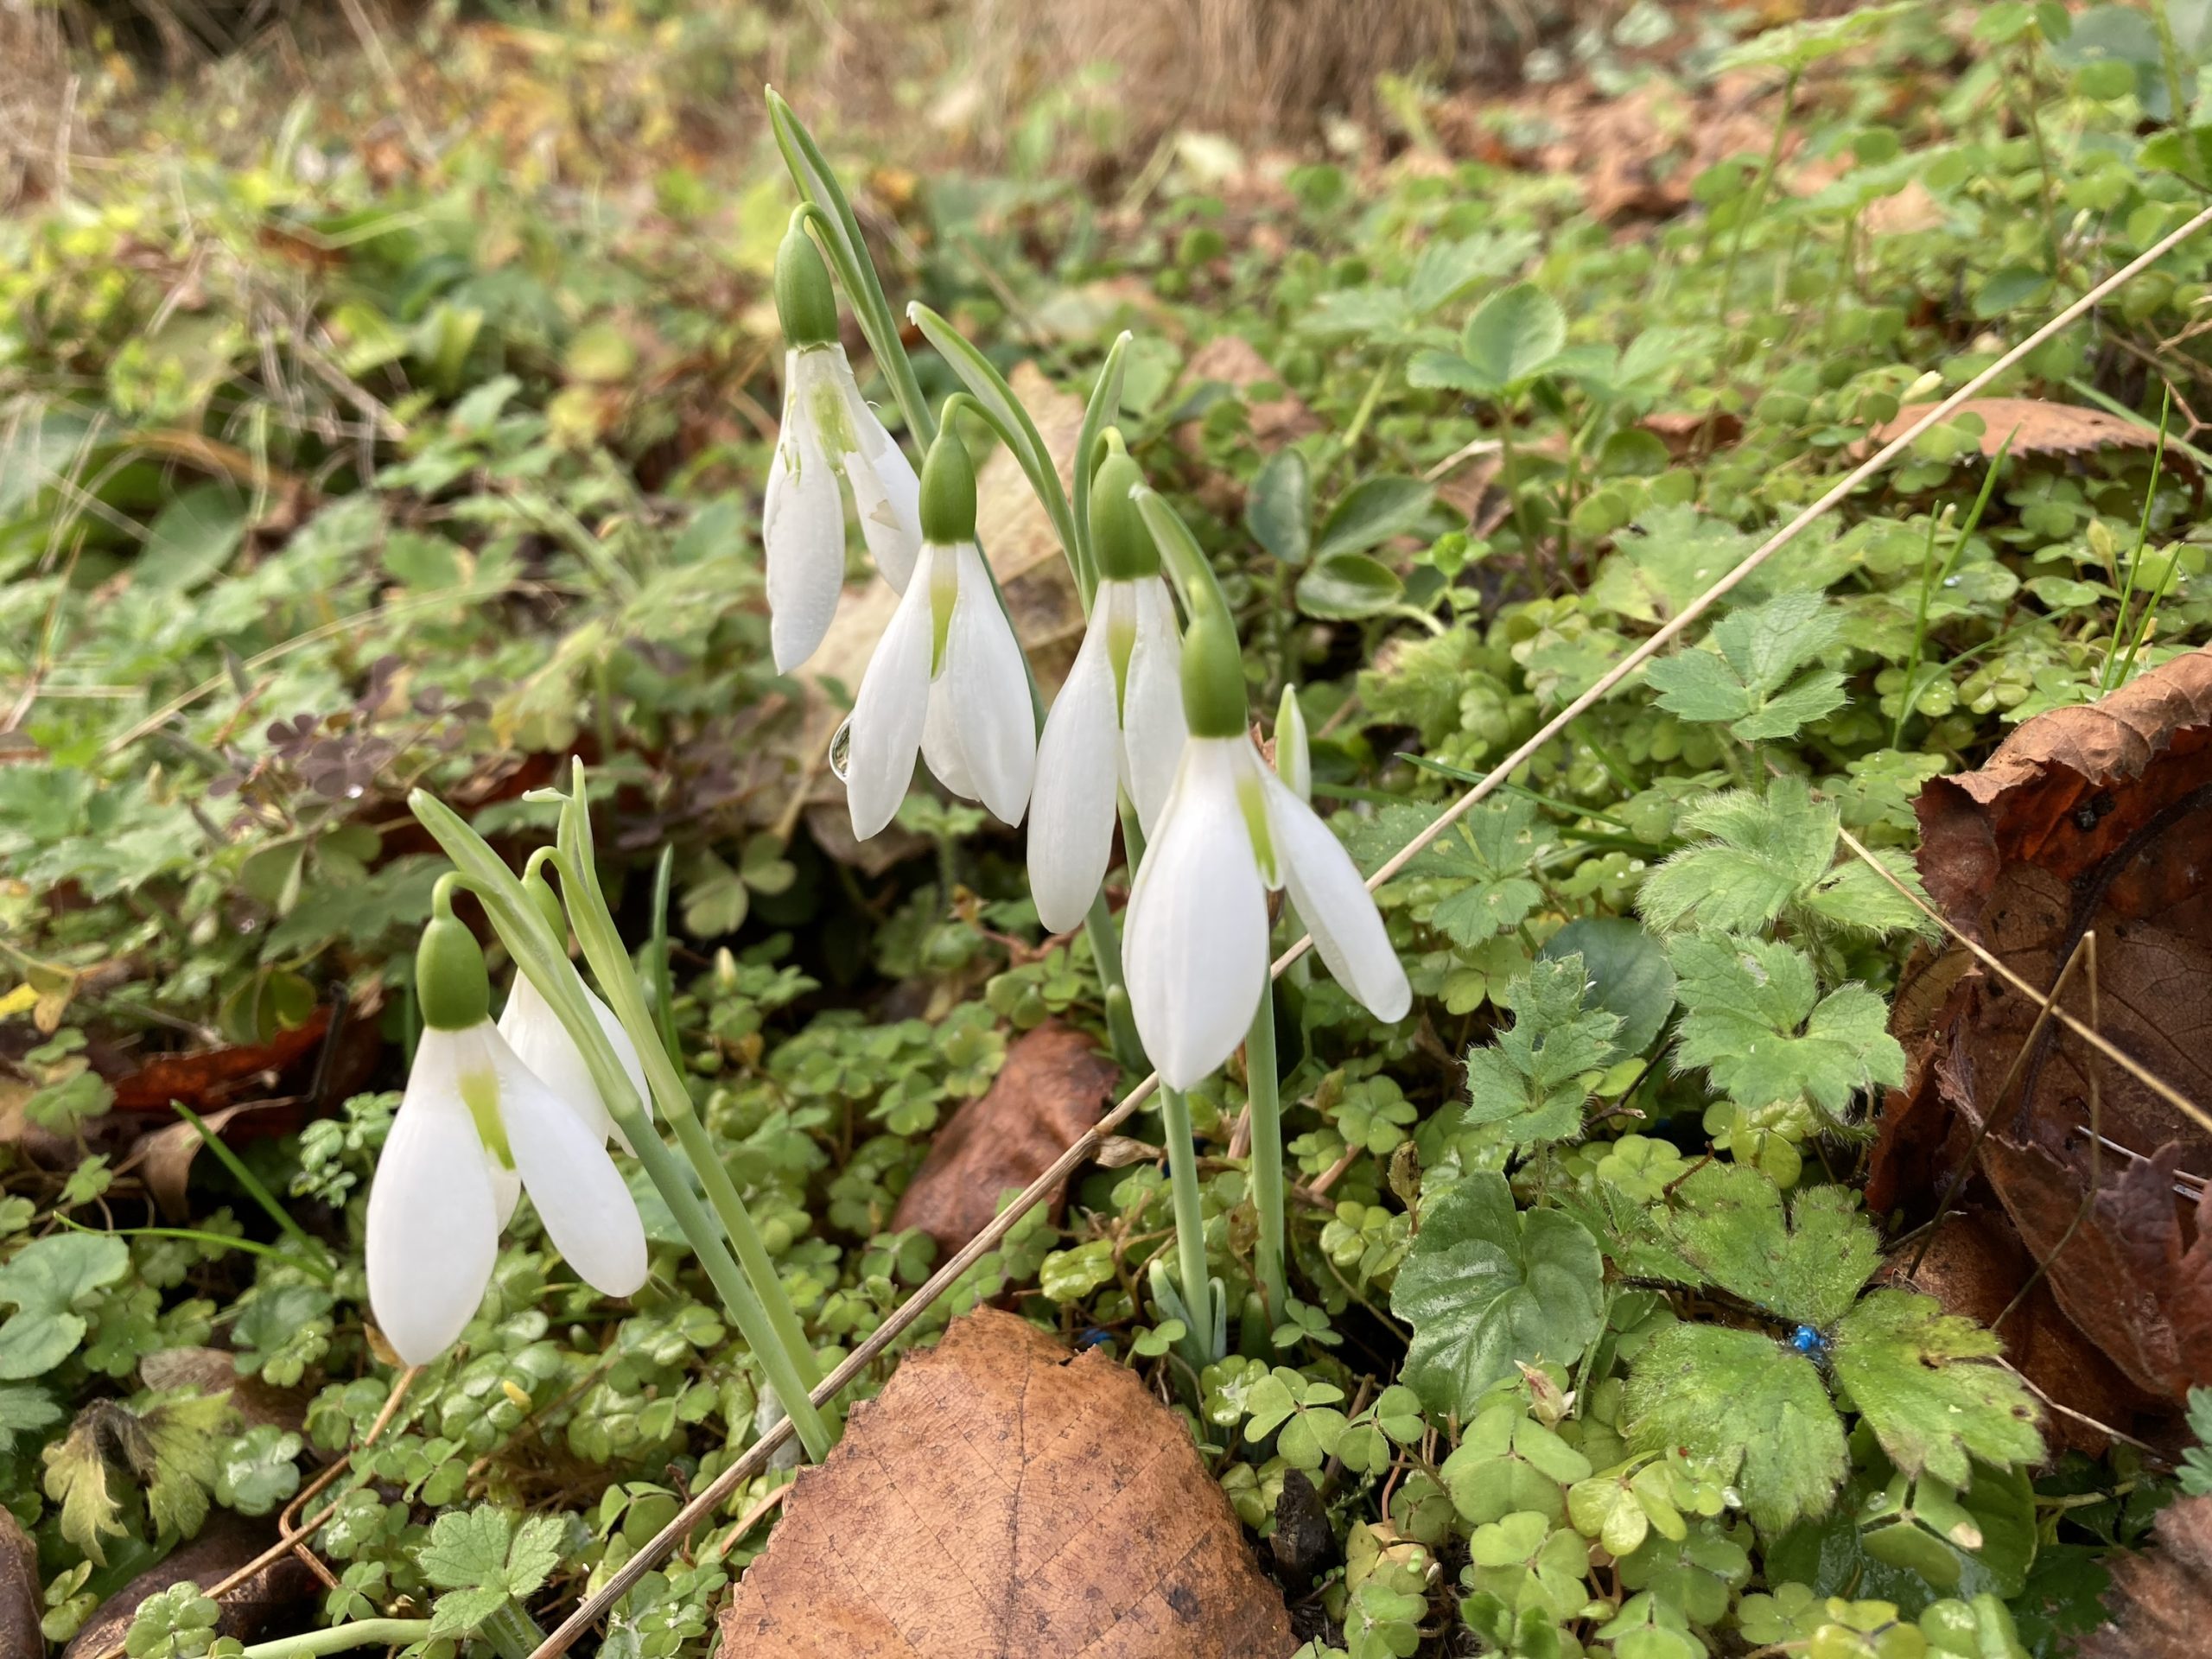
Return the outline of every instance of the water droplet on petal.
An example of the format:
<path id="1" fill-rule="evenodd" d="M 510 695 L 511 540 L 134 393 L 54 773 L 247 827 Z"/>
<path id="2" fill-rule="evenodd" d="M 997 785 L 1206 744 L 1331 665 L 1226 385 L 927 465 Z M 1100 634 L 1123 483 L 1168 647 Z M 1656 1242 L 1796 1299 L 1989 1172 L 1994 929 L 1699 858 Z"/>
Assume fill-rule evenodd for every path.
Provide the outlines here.
<path id="1" fill-rule="evenodd" d="M 828 766 L 841 784 L 848 781 L 850 753 L 850 718 L 841 723 L 830 740 L 828 754 Z"/>

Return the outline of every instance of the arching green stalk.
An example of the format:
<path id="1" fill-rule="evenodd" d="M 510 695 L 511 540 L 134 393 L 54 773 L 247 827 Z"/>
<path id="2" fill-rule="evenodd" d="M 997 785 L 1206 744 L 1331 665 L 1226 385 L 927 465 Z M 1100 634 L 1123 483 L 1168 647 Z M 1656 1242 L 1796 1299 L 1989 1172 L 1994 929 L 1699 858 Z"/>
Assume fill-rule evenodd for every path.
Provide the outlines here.
<path id="1" fill-rule="evenodd" d="M 802 1341 L 796 1354 L 787 1346 L 765 1304 L 692 1189 L 683 1165 L 660 1138 L 589 1004 L 582 977 L 537 903 L 500 856 L 455 812 L 423 790 L 410 795 L 410 811 L 438 842 L 483 906 L 517 967 L 546 1001 L 582 1054 L 595 1086 L 708 1274 L 726 1311 L 754 1352 L 786 1407 L 810 1458 L 819 1462 L 835 1439 L 822 1414 L 808 1402 L 804 1371 L 815 1370 L 811 1351 Z M 631 1029 L 641 1056 L 658 1051 L 649 1023 Z"/>
<path id="2" fill-rule="evenodd" d="M 852 208 L 819 146 L 782 97 L 770 87 L 765 94 L 772 129 L 790 174 L 802 195 L 821 212 L 815 223 L 823 234 L 827 252 L 879 366 L 889 384 L 918 448 L 934 438 L 936 427 Z"/>
<path id="3" fill-rule="evenodd" d="M 1286 1260 L 1287 1234 L 1279 1074 L 1272 982 L 1262 992 L 1246 1042 L 1247 1093 L 1250 1135 L 1249 1173 L 1258 1230 L 1255 1248 L 1255 1273 L 1271 1323 L 1281 1325 L 1287 1316 L 1288 1300 Z"/>

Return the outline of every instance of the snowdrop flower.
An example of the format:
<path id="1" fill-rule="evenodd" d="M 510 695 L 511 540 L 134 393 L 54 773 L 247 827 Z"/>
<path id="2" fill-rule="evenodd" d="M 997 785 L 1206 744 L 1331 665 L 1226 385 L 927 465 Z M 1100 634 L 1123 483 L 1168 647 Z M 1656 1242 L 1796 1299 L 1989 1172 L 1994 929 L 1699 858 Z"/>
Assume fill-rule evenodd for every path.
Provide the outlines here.
<path id="1" fill-rule="evenodd" d="M 554 1245 L 582 1279 L 607 1295 L 627 1296 L 644 1284 L 647 1268 L 645 1240 L 637 1209 L 598 1129 L 523 1063 L 488 1018 L 489 990 L 481 952 L 441 888 L 438 908 L 417 950 L 417 985 L 425 1025 L 401 1105 L 378 1162 L 369 1199 L 365 1255 L 370 1298 L 378 1325 L 409 1364 L 428 1363 L 452 1344 L 477 1310 L 492 1275 L 499 1234 L 526 1188 Z"/>
<path id="2" fill-rule="evenodd" d="M 1307 804 L 1263 762 L 1245 724 L 1244 686 L 1234 632 L 1225 617 L 1201 613 L 1185 638 L 1184 706 L 1190 731 L 1173 785 L 1146 854 L 1128 907 L 1124 944 L 1128 986 L 1139 1033 L 1164 1083 L 1179 1090 L 1192 1087 L 1217 1070 L 1243 1041 L 1266 984 L 1269 964 L 1268 890 L 1286 887 L 1329 970 L 1376 1019 L 1397 1021 L 1410 1007 L 1410 988 L 1373 900 L 1349 855 Z"/>
<path id="3" fill-rule="evenodd" d="M 523 1065 L 594 1130 L 602 1142 L 611 1135 L 626 1154 L 635 1151 L 604 1101 L 583 1054 L 554 1010 L 527 976 L 518 974 L 498 1022 L 498 1031 Z M 641 1107 L 650 1116 L 653 1102 L 636 1047 L 614 1012 L 588 987 L 584 992 L 592 1011 L 636 1091 Z M 569 924 L 558 899 L 542 877 L 526 876 L 525 885 L 543 912 L 556 939 L 566 940 Z"/>
<path id="4" fill-rule="evenodd" d="M 1039 739 L 1028 848 L 1031 886 L 1040 920 L 1050 933 L 1065 932 L 1080 924 L 1099 891 L 1111 852 L 1117 791 L 1126 791 L 1148 836 L 1167 798 L 1185 736 L 1180 689 L 1181 643 L 1173 600 L 1160 570 L 1158 551 L 1128 493 L 1142 477 L 1112 435 L 1113 451 L 1100 467 L 1090 502 L 1100 577 L 1084 640 Z"/>
<path id="5" fill-rule="evenodd" d="M 765 496 L 763 524 L 772 654 L 779 672 L 791 672 L 811 657 L 830 629 L 844 580 L 846 528 L 839 479 L 849 483 L 867 546 L 880 572 L 894 589 L 904 592 L 912 575 L 920 543 L 917 474 L 860 393 L 853 371 L 837 337 L 836 305 L 826 266 L 810 237 L 795 225 L 779 250 L 774 289 L 787 346 L 781 427 Z"/>
<path id="6" fill-rule="evenodd" d="M 975 541 L 976 486 L 972 464 L 962 442 L 948 429 L 940 431 L 925 461 L 919 501 L 923 540 L 914 574 L 863 676 L 850 719 L 845 776 L 854 834 L 864 841 L 886 827 L 906 794 L 918 752 L 938 782 L 957 797 L 981 802 L 1008 825 L 1020 823 L 1028 803 L 1036 757 L 1035 724 L 1027 673 L 1020 650 Z"/>

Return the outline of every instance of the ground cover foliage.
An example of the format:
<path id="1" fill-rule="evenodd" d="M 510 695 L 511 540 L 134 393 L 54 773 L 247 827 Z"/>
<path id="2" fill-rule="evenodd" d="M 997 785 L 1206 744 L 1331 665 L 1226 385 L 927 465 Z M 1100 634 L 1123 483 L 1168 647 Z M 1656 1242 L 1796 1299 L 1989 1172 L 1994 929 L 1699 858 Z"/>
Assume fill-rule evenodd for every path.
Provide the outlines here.
<path id="1" fill-rule="evenodd" d="M 445 865 L 403 804 L 422 785 L 504 849 L 550 834 L 528 794 L 583 755 L 606 882 L 710 1134 L 826 1357 L 847 1352 L 1048 1156 L 990 1126 L 1095 1116 L 1100 982 L 1080 937 L 1042 938 L 1017 839 L 964 804 L 916 794 L 888 852 L 838 834 L 821 738 L 855 677 L 773 673 L 757 525 L 781 353 L 766 278 L 790 203 L 766 147 L 719 175 L 670 137 L 638 188 L 575 189 L 583 168 L 503 81 L 476 134 L 346 130 L 311 100 L 262 140 L 175 132 L 0 226 L 0 1488 L 11 1626 L 27 1640 L 198 1659 L 227 1643 L 361 1621 L 364 1642 L 515 1653 L 648 1541 L 776 1418 L 664 1206 L 634 1178 L 655 1251 L 646 1288 L 612 1303 L 574 1281 L 525 1209 L 480 1315 L 392 1405 L 397 1368 L 364 1319 L 365 1190 L 418 1023 L 410 982 Z M 1928 782 L 2124 688 L 2162 692 L 2159 755 L 2204 748 L 2199 314 L 2212 240 L 2183 245 L 1730 594 L 1713 626 L 1581 720 L 1379 890 L 1414 1013 L 1377 1025 L 1327 975 L 1295 967 L 1275 992 L 1294 1229 L 1290 1306 L 1273 1319 L 1254 1286 L 1241 1061 L 1193 1095 L 1212 1269 L 1227 1285 L 1230 1355 L 1194 1372 L 1146 1270 L 1173 1249 L 1156 1119 L 1021 1219 L 899 1348 L 988 1303 L 1131 1368 L 1279 1586 L 1294 1640 L 1357 1658 L 2064 1653 L 2106 1618 L 2107 1561 L 2129 1560 L 2118 1611 L 2185 1632 L 2202 1604 L 2203 1407 L 2187 1422 L 2190 1322 L 2163 1370 L 2028 1282 L 2071 1212 L 1918 1174 L 1861 1196 L 1899 1146 L 1943 1173 L 1975 1156 L 1953 1130 L 1914 804 Z M 1121 427 L 1237 609 L 1255 710 L 1295 688 L 1316 799 L 1366 871 L 1431 823 L 1471 779 L 1820 494 L 1869 442 L 2202 207 L 2201 10 L 1907 4 L 1761 31 L 1763 19 L 1645 3 L 1566 39 L 1554 79 L 1491 100 L 1388 85 L 1369 124 L 1280 149 L 1186 131 L 1109 192 L 1049 166 L 1056 142 L 1096 141 L 1111 92 L 1039 98 L 988 173 L 857 123 L 841 127 L 833 85 L 794 93 L 865 203 L 893 290 L 1077 401 L 1128 328 Z M 2183 1116 L 2037 1073 L 1991 1144 L 2040 1143 L 2079 1196 L 2123 1160 L 2183 1237 L 2173 1189 L 2194 1194 L 2207 1143 Z M 607 1650 L 704 1652 L 732 1585 L 776 1535 L 785 1466 L 748 1482 L 615 1606 Z M 271 1517 L 318 1518 L 307 1571 L 210 1595 L 276 1536 Z M 2120 918 L 2202 952 L 2202 888 L 2177 881 Z M 2037 818 L 2088 833 L 2146 777 L 2140 758 Z M 1911 1235 L 1948 1195 L 1996 1234 L 1969 1263 Z M 559 123 L 621 124 L 652 103 L 612 70 Z M 2187 824 L 2202 779 L 2158 783 L 2145 823 Z M 461 31 L 440 49 L 495 56 L 518 25 Z"/>

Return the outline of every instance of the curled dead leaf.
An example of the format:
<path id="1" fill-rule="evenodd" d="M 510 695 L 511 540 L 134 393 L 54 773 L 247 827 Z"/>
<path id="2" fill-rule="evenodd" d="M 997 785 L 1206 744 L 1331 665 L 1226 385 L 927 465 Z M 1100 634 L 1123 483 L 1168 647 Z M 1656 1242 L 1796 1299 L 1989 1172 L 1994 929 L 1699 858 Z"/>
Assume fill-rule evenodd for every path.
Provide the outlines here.
<path id="1" fill-rule="evenodd" d="M 800 1471 L 768 1548 L 749 1568 L 721 1616 L 722 1651 L 732 1659 L 1030 1659 L 1040 1654 L 1097 1659 L 1243 1659 L 1289 1653 L 1296 1643 L 1279 1595 L 1256 1568 L 1234 1513 L 1178 1419 L 1150 1396 L 1136 1376 L 1094 1350 L 1072 1358 L 1060 1342 L 1012 1314 L 984 1307 L 954 1322 L 935 1351 L 906 1357 L 880 1396 L 855 1408 L 843 1440 L 821 1466 Z"/>
<path id="2" fill-rule="evenodd" d="M 948 1255 L 965 1244 L 995 1217 L 1001 1196 L 1024 1188 L 1097 1121 L 1110 1099 L 1119 1071 L 1086 1033 L 1048 1020 L 1013 1043 L 997 1077 L 985 1096 L 963 1103 L 937 1135 L 930 1153 L 900 1199 L 893 1216 L 893 1229 L 920 1228 Z"/>
<path id="3" fill-rule="evenodd" d="M 2212 1497 L 2196 1497 L 2177 1500 L 2160 1512 L 2154 1524 L 2155 1550 L 2116 1555 L 2107 1562 L 2113 1583 L 2105 1599 L 2109 1621 L 2082 1638 L 2076 1650 L 2079 1659 L 2200 1659 L 2205 1649 L 2206 1630 L 2212 1625 Z"/>
<path id="4" fill-rule="evenodd" d="M 2026 397 L 1973 398 L 1959 405 L 1950 418 L 1972 414 L 1984 422 L 1979 446 L 1984 457 L 1994 456 L 2009 442 L 2011 455 L 2075 454 L 2106 448 L 2153 448 L 2158 441 L 2156 430 L 2101 410 Z M 1936 405 L 1929 402 L 1906 405 L 1870 435 L 1869 448 L 1887 442 L 1907 430 Z M 2169 450 L 2169 463 L 2179 459 L 2179 452 Z"/>
<path id="5" fill-rule="evenodd" d="M 1978 772 L 1930 782 L 1919 800 L 1921 875 L 1942 913 L 2032 985 L 2050 988 L 2086 935 L 2096 935 L 2097 1020 L 2103 1035 L 2193 1101 L 2212 1103 L 2212 650 L 2177 658 L 2094 705 L 2051 711 L 2024 724 Z M 2212 1167 L 2212 1136 L 2131 1076 L 2096 1062 L 2094 1096 L 2102 1136 L 2091 1155 L 2092 1051 L 2053 1021 L 2035 1031 L 2040 1005 L 1983 972 L 1963 950 L 1953 949 L 1914 963 L 1900 988 L 1891 1022 L 1910 1059 L 1906 1084 L 1888 1099 L 1868 1185 L 1870 1207 L 1924 1211 L 1985 1123 L 1976 1166 L 2033 1260 L 2044 1261 L 2058 1306 L 2141 1389 L 2177 1402 L 2190 1383 L 2212 1380 L 2212 1244 L 2193 1200 Z M 2092 1016 L 2087 972 L 2076 971 L 2059 1001 L 2078 1020 Z M 2088 1206 L 2093 1162 L 2102 1171 Z M 2018 1062 L 2010 1093 L 1997 1094 Z"/>
<path id="6" fill-rule="evenodd" d="M 231 1351 L 210 1347 L 181 1347 L 149 1351 L 140 1361 L 139 1376 L 146 1388 L 156 1392 L 188 1390 L 205 1395 L 227 1392 L 232 1405 L 248 1427 L 268 1424 L 290 1432 L 301 1432 L 311 1389 L 276 1388 L 257 1376 L 239 1375 Z"/>
<path id="7" fill-rule="evenodd" d="M 302 1026 L 278 1033 L 266 1043 L 235 1046 L 157 1057 L 111 1084 L 117 1110 L 166 1113 L 179 1101 L 202 1115 L 227 1103 L 242 1089 L 271 1086 L 289 1071 L 310 1061 L 321 1046 L 333 1014 L 327 1004 L 317 1007 Z"/>

